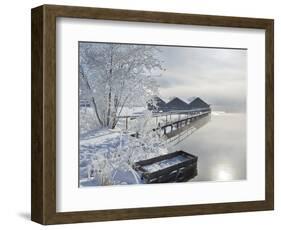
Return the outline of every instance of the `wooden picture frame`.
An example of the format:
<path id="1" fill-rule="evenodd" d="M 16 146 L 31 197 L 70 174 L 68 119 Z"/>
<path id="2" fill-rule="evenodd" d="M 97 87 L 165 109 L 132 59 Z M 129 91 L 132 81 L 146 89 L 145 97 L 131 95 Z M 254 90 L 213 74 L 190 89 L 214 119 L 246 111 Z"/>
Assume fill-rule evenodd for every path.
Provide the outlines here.
<path id="1" fill-rule="evenodd" d="M 273 72 L 274 66 L 274 21 L 270 19 L 247 18 L 203 15 L 123 10 L 81 7 L 49 5 L 45 5 L 32 9 L 32 123 L 32 179 L 31 195 L 32 199 L 31 210 L 31 220 L 43 224 L 57 224 L 83 222 L 134 219 L 194 215 L 267 210 L 274 210 L 274 77 Z M 56 17 L 65 17 L 91 19 L 116 20 L 135 22 L 162 23 L 228 27 L 264 29 L 266 38 L 265 51 L 266 80 L 265 84 L 266 92 L 266 107 L 265 164 L 265 200 L 259 201 L 237 202 L 172 206 L 139 208 L 70 212 L 56 212 L 56 205 L 56 21 Z"/>

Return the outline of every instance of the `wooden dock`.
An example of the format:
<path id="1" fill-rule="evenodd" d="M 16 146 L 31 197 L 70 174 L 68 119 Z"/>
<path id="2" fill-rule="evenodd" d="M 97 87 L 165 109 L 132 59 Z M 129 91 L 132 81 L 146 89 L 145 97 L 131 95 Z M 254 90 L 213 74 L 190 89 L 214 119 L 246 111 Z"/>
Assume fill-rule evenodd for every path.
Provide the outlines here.
<path id="1" fill-rule="evenodd" d="M 155 126 L 151 129 L 154 131 L 161 129 L 162 130 L 164 135 L 166 135 L 166 134 L 174 131 L 181 127 L 185 126 L 189 124 L 193 121 L 197 120 L 210 114 L 211 113 L 211 109 L 207 108 L 209 109 L 204 109 L 182 110 L 175 110 L 167 112 L 165 112 L 153 113 L 153 117 L 155 120 Z M 144 116 L 141 114 L 137 114 L 139 115 L 124 116 L 120 116 L 117 118 L 124 121 L 124 128 L 125 130 L 129 130 L 130 123 L 134 120 L 138 118 Z M 171 116 L 177 116 L 178 118 L 177 120 L 173 120 Z"/>
<path id="2" fill-rule="evenodd" d="M 211 113 L 209 112 L 202 112 L 204 113 L 200 113 L 190 116 L 186 117 L 188 118 L 180 119 L 180 120 L 168 123 L 160 127 L 164 134 L 165 136 L 168 133 L 170 133 L 189 124 L 194 121 L 198 120 L 209 115 Z"/>

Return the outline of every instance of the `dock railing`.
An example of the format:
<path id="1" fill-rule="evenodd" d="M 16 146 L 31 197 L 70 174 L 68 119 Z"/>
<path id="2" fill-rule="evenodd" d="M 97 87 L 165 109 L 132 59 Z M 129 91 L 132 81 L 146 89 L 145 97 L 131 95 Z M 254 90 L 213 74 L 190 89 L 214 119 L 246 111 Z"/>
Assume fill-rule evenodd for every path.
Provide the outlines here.
<path id="1" fill-rule="evenodd" d="M 166 134 L 169 127 L 172 129 L 181 127 L 182 125 L 186 125 L 192 121 L 200 118 L 207 115 L 211 112 L 211 108 L 200 108 L 202 109 L 181 110 L 177 110 L 162 112 L 153 112 L 152 115 L 155 120 L 155 125 L 153 129 L 153 130 L 160 129 L 164 130 L 164 134 Z M 132 121 L 138 118 L 144 117 L 144 115 L 142 114 L 133 114 L 135 115 L 125 116 L 120 116 L 118 117 L 119 121 L 123 121 L 125 127 L 123 127 L 126 131 L 129 130 L 129 126 Z"/>

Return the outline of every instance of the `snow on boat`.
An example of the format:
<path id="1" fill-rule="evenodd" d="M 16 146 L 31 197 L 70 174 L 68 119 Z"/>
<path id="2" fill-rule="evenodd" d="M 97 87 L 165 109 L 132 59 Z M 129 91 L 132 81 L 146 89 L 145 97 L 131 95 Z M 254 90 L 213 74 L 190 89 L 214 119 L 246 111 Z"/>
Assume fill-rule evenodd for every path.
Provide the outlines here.
<path id="1" fill-rule="evenodd" d="M 140 176 L 142 180 L 146 183 L 159 183 L 176 182 L 187 181 L 193 178 L 197 175 L 197 161 L 198 157 L 183 151 L 178 151 L 171 153 L 152 158 L 145 160 L 139 161 L 134 163 L 133 167 Z"/>

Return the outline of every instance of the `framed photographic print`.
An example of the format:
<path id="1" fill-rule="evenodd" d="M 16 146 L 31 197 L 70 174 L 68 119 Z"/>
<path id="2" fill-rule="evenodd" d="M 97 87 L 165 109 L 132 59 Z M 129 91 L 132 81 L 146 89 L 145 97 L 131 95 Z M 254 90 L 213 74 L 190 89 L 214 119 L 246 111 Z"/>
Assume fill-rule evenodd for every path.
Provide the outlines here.
<path id="1" fill-rule="evenodd" d="M 248 18 L 123 10 L 51 5 L 43 5 L 32 10 L 32 220 L 42 224 L 53 224 L 207 214 L 267 210 L 274 209 L 274 96 L 273 63 L 274 59 L 273 20 L 269 19 Z"/>

